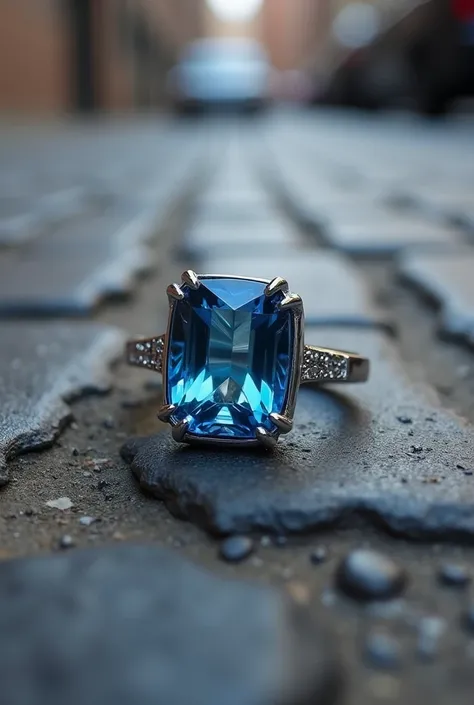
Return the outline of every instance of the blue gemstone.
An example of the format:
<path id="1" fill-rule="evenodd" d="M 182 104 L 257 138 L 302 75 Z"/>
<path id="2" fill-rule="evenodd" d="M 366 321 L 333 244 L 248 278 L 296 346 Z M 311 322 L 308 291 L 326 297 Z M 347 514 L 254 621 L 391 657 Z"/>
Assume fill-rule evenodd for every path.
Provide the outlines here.
<path id="1" fill-rule="evenodd" d="M 171 421 L 189 420 L 188 432 L 197 436 L 213 438 L 253 439 L 258 425 L 270 430 L 276 429 L 268 416 L 273 412 L 282 413 L 286 403 L 292 363 L 294 335 L 293 314 L 289 311 L 280 311 L 278 305 L 284 296 L 280 291 L 268 298 L 264 295 L 265 283 L 247 279 L 220 278 L 202 278 L 198 290 L 183 285 L 184 299 L 175 303 L 170 326 L 167 374 L 167 402 L 177 406 Z"/>

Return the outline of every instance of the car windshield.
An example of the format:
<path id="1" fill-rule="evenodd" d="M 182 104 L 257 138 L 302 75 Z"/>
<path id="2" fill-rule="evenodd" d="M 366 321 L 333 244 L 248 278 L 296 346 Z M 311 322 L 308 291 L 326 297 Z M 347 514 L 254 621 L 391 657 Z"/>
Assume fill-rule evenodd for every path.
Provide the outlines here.
<path id="1" fill-rule="evenodd" d="M 257 44 L 242 42 L 232 42 L 204 42 L 191 46 L 184 58 L 184 62 L 189 65 L 198 66 L 203 69 L 213 68 L 216 67 L 223 70 L 231 70 L 251 64 L 261 63 L 265 61 L 264 53 Z"/>

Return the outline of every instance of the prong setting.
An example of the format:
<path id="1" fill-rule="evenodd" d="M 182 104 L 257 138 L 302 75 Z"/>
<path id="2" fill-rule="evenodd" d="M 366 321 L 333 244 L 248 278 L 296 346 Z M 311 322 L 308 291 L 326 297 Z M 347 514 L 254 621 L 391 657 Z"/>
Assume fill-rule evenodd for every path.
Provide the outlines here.
<path id="1" fill-rule="evenodd" d="M 189 418 L 186 418 L 176 424 L 172 428 L 172 436 L 174 440 L 178 442 L 182 442 L 188 430 L 190 421 Z"/>
<path id="2" fill-rule="evenodd" d="M 197 274 L 192 270 L 185 270 L 182 274 L 182 282 L 190 287 L 191 289 L 195 290 L 199 288 L 200 282 Z"/>
<path id="3" fill-rule="evenodd" d="M 288 282 L 282 277 L 276 277 L 272 279 L 266 287 L 264 292 L 266 297 L 270 297 L 279 291 L 281 291 L 286 294 L 288 292 L 289 288 Z"/>
<path id="4" fill-rule="evenodd" d="M 174 284 L 170 284 L 167 288 L 167 295 L 170 300 L 179 300 L 179 301 L 184 299 L 184 294 L 180 287 L 177 284 L 173 283 Z"/>
<path id="5" fill-rule="evenodd" d="M 267 449 L 272 450 L 275 448 L 278 439 L 276 435 L 273 434 L 262 426 L 257 427 L 255 432 L 255 436 L 258 442 Z"/>
<path id="6" fill-rule="evenodd" d="M 164 404 L 159 410 L 157 414 L 158 419 L 163 422 L 168 422 L 171 416 L 176 409 L 176 405 L 172 404 Z"/>
<path id="7" fill-rule="evenodd" d="M 303 303 L 301 298 L 298 294 L 292 293 L 288 293 L 282 300 L 279 305 L 280 310 L 297 309 L 302 309 Z"/>
<path id="8" fill-rule="evenodd" d="M 293 422 L 287 417 L 281 414 L 274 412 L 270 413 L 270 418 L 277 427 L 280 433 L 284 434 L 288 433 L 292 430 L 293 426 Z"/>

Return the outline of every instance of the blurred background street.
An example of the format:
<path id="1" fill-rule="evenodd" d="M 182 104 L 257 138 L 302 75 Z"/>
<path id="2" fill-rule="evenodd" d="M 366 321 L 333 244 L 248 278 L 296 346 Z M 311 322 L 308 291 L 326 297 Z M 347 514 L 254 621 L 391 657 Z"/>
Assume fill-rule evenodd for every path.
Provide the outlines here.
<path id="1" fill-rule="evenodd" d="M 369 705 L 390 704 L 471 705 L 473 688 L 474 566 L 474 1 L 464 0 L 2 0 L 0 8 L 0 668 L 4 705 Z M 160 374 L 124 366 L 122 351 L 126 338 L 161 334 L 167 327 L 167 286 L 187 270 L 285 279 L 304 298 L 307 343 L 358 351 L 372 360 L 369 383 L 322 391 L 310 384 L 300 392 L 293 430 L 273 454 L 180 448 L 156 417 L 162 393 Z"/>

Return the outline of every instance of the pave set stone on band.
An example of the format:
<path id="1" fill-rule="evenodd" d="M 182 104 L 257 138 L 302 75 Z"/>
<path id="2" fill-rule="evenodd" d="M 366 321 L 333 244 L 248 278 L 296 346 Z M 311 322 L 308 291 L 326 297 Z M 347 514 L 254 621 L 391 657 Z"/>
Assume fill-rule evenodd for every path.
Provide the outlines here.
<path id="1" fill-rule="evenodd" d="M 175 441 L 247 446 L 260 444 L 267 448 L 274 448 L 280 434 L 291 432 L 298 389 L 301 383 L 350 383 L 367 381 L 370 361 L 358 354 L 304 344 L 304 311 L 301 296 L 290 292 L 287 281 L 279 276 L 271 280 L 221 275 L 198 275 L 190 270 L 183 272 L 181 285 L 172 284 L 168 287 L 169 313 L 167 332 L 149 339 L 132 340 L 127 343 L 126 356 L 129 364 L 160 372 L 163 377 L 163 404 L 158 413 L 159 420 L 170 423 Z"/>

